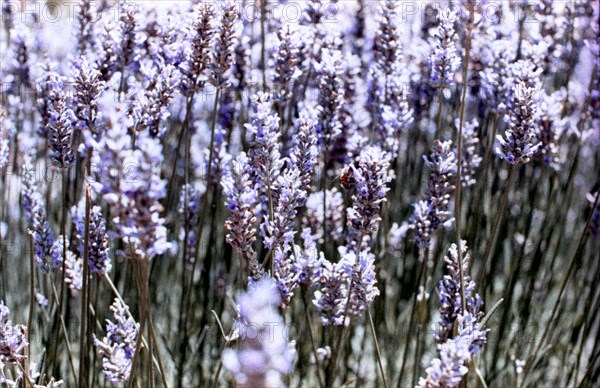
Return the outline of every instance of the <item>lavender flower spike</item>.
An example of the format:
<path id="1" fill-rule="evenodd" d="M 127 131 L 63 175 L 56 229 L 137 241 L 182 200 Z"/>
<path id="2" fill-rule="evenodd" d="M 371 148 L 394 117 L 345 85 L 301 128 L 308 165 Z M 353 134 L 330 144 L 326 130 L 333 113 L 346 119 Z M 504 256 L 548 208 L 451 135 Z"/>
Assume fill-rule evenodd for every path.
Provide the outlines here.
<path id="1" fill-rule="evenodd" d="M 64 81 L 60 76 L 53 75 L 49 84 L 50 88 L 49 95 L 50 102 L 49 106 L 48 139 L 48 148 L 50 149 L 51 161 L 53 165 L 61 169 L 67 168 L 73 163 L 74 159 L 72 145 L 72 126 L 75 116 L 72 110 L 67 107 L 66 95 L 64 91 Z"/>
<path id="2" fill-rule="evenodd" d="M 468 371 L 466 365 L 479 351 L 485 343 L 488 329 L 482 329 L 479 321 L 483 314 L 480 310 L 482 303 L 478 294 L 473 295 L 475 284 L 468 276 L 463 276 L 464 284 L 460 283 L 457 247 L 454 243 L 449 250 L 449 257 L 445 258 L 450 275 L 445 275 L 440 284 L 440 323 L 436 335 L 439 343 L 438 348 L 438 357 L 432 360 L 430 367 L 426 369 L 427 376 L 420 378 L 418 386 L 427 388 L 442 387 L 454 387 L 458 386 Z M 468 274 L 468 258 L 466 242 L 461 240 L 461 249 L 463 253 L 462 271 Z M 460 288 L 463 287 L 467 304 L 466 311 L 462 311 Z"/>
<path id="3" fill-rule="evenodd" d="M 537 88 L 528 86 L 523 83 L 519 83 L 514 89 L 513 105 L 509 111 L 510 123 L 504 137 L 497 135 L 498 144 L 496 147 L 496 152 L 500 158 L 505 159 L 510 165 L 523 164 L 529 162 L 531 158 L 537 151 L 539 144 L 534 144 L 536 136 L 535 117 L 537 112 L 538 92 Z"/>
<path id="4" fill-rule="evenodd" d="M 98 206 L 93 206 L 90 210 L 89 240 L 88 251 L 88 259 L 91 273 L 104 274 L 110 272 L 112 267 L 111 260 L 108 254 L 108 235 L 106 229 L 106 222 L 102 214 L 102 209 Z M 81 257 L 85 256 L 84 246 L 85 230 L 85 208 L 83 201 L 80 206 L 72 211 L 74 226 L 75 224 L 76 237 L 78 241 L 78 250 Z"/>
<path id="5" fill-rule="evenodd" d="M 424 156 L 425 164 L 431 171 L 428 186 L 428 201 L 431 205 L 432 210 L 430 216 L 431 226 L 433 230 L 437 229 L 449 218 L 448 206 L 451 196 L 455 188 L 453 181 L 453 177 L 456 172 L 456 157 L 452 149 L 452 141 L 447 141 L 443 142 L 435 140 L 428 158 Z"/>
<path id="6" fill-rule="evenodd" d="M 469 270 L 468 266 L 469 260 L 468 248 L 464 239 L 461 243 L 462 256 L 463 260 L 462 265 L 464 282 L 461 287 L 457 247 L 456 244 L 452 244 L 448 252 L 450 253 L 443 259 L 446 263 L 449 275 L 445 275 L 439 283 L 440 305 L 440 318 L 436 333 L 437 340 L 441 343 L 453 337 L 454 329 L 454 325 L 459 315 L 466 314 L 462 311 L 461 292 L 463 286 L 466 302 L 466 313 L 471 315 L 476 322 L 482 317 L 483 313 L 481 312 L 482 302 L 479 294 L 474 294 L 475 284 L 468 275 Z"/>
<path id="7" fill-rule="evenodd" d="M 235 325 L 237 333 L 241 342 L 239 350 L 227 349 L 223 352 L 223 365 L 234 375 L 238 388 L 263 387 L 269 387 L 274 388 L 282 386 L 281 376 L 291 372 L 295 356 L 293 345 L 285 336 L 284 322 L 277 310 L 280 300 L 275 282 L 270 278 L 266 278 L 252 284 L 249 290 L 238 298 L 238 320 Z"/>
<path id="8" fill-rule="evenodd" d="M 94 334 L 94 344 L 98 349 L 99 353 L 103 356 L 103 371 L 107 379 L 114 384 L 119 384 L 129 379 L 138 331 L 137 325 L 133 319 L 127 317 L 128 307 L 122 304 L 120 300 L 116 298 L 110 309 L 113 312 L 114 322 L 107 320 L 106 335 L 101 341 Z"/>
<path id="9" fill-rule="evenodd" d="M 439 17 L 440 24 L 435 37 L 434 47 L 430 58 L 431 74 L 431 78 L 435 87 L 442 88 L 450 86 L 454 83 L 454 76 L 461 64 L 461 60 L 457 53 L 456 45 L 454 41 L 455 31 L 454 25 L 457 19 L 456 13 L 449 9 L 440 10 Z"/>
<path id="10" fill-rule="evenodd" d="M 236 24 L 238 17 L 236 10 L 236 6 L 234 2 L 228 2 L 223 5 L 222 12 L 222 22 L 217 37 L 214 56 L 212 63 L 212 76 L 210 80 L 211 84 L 217 87 L 222 87 L 227 85 L 228 76 L 226 74 L 233 63 L 233 59 L 236 30 Z"/>
<path id="11" fill-rule="evenodd" d="M 320 269 L 315 272 L 315 277 L 314 282 L 320 286 L 319 290 L 315 291 L 314 296 L 313 303 L 319 312 L 323 325 L 342 325 L 344 322 L 344 316 L 345 306 L 347 302 L 347 273 L 343 268 L 343 263 L 333 263 L 323 258 Z"/>
<path id="12" fill-rule="evenodd" d="M 226 237 L 226 240 L 235 250 L 248 259 L 251 271 L 254 279 L 259 279 L 262 275 L 262 270 L 257 260 L 257 256 L 251 244 L 256 240 L 254 224 L 256 220 L 254 213 L 257 200 L 257 192 L 250 177 L 251 168 L 249 164 L 249 160 L 245 153 L 241 152 L 238 156 L 234 162 L 233 160 L 232 166 L 225 174 L 222 179 L 223 193 L 227 199 L 225 204 L 231 213 L 225 223 L 225 227 L 229 232 Z"/>
<path id="13" fill-rule="evenodd" d="M 363 151 L 359 157 L 358 162 L 351 166 L 351 173 L 357 184 L 351 189 L 353 207 L 347 210 L 348 224 L 356 235 L 367 234 L 371 233 L 377 230 L 377 224 L 381 218 L 379 215 L 381 204 L 386 201 L 385 195 L 389 189 L 387 185 L 391 180 L 389 169 L 389 163 L 384 152 L 374 147 L 368 147 Z"/>
<path id="14" fill-rule="evenodd" d="M 3 370 L 3 366 L 6 364 L 16 364 L 28 357 L 23 354 L 24 349 L 28 346 L 26 335 L 27 328 L 21 325 L 15 325 L 14 327 L 9 319 L 10 310 L 4 305 L 4 301 L 0 301 L 0 384 L 3 383 L 2 379 L 4 375 Z"/>
<path id="15" fill-rule="evenodd" d="M 377 282 L 375 270 L 375 256 L 367 249 L 362 249 L 358 254 L 353 251 L 345 249 L 347 247 L 340 247 L 340 254 L 342 257 L 340 263 L 351 282 L 348 315 L 351 318 L 359 317 L 369 306 L 380 292 L 376 285 Z"/>

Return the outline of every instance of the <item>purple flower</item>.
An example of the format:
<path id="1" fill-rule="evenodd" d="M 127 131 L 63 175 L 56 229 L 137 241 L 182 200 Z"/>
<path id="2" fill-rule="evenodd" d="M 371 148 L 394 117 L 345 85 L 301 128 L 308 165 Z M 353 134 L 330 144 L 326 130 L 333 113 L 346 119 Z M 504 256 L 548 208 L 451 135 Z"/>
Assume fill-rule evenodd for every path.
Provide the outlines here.
<path id="1" fill-rule="evenodd" d="M 482 86 L 480 90 L 480 95 L 489 110 L 494 113 L 504 113 L 506 109 L 510 104 L 511 87 L 511 77 L 510 64 L 516 54 L 514 48 L 514 44 L 506 39 L 492 41 L 489 48 L 489 53 L 486 58 L 487 65 L 481 73 L 481 80 Z"/>
<path id="2" fill-rule="evenodd" d="M 347 220 L 352 232 L 356 238 L 369 234 L 377 230 L 377 224 L 381 219 L 379 214 L 382 203 L 386 201 L 385 195 L 389 189 L 387 185 L 391 180 L 389 168 L 389 162 L 386 155 L 380 150 L 372 147 L 367 147 L 358 158 L 357 162 L 349 167 L 349 173 L 352 174 L 352 179 L 355 183 L 350 188 L 350 192 L 352 196 L 352 208 L 347 209 Z"/>
<path id="3" fill-rule="evenodd" d="M 22 325 L 13 325 L 9 319 L 10 311 L 4 304 L 4 301 L 0 301 L 0 379 L 3 375 L 3 368 L 4 364 L 11 364 L 15 365 L 28 357 L 23 354 L 24 349 L 29 345 L 26 336 L 27 328 Z"/>
<path id="4" fill-rule="evenodd" d="M 35 173 L 31 159 L 28 155 L 25 159 L 22 178 L 23 187 L 21 193 L 23 200 L 23 207 L 28 223 L 28 229 L 32 235 L 34 250 L 34 255 L 35 263 L 43 273 L 50 273 L 60 266 L 61 260 L 61 256 L 55 244 L 54 234 L 50 227 L 45 209 L 42 195 L 37 190 L 35 183 Z"/>
<path id="5" fill-rule="evenodd" d="M 274 62 L 274 71 L 273 82 L 278 92 L 278 101 L 285 104 L 290 96 L 293 89 L 292 82 L 301 75 L 299 68 L 299 52 L 300 36 L 291 29 L 289 23 L 284 27 L 280 28 L 277 33 L 278 45 L 275 55 Z"/>
<path id="6" fill-rule="evenodd" d="M 92 2 L 83 0 L 78 3 L 79 11 L 77 15 L 77 28 L 76 32 L 77 42 L 77 48 L 76 50 L 79 55 L 85 55 L 88 49 L 95 49 L 94 21 L 97 16 L 95 12 L 95 8 L 91 7 Z"/>
<path id="7" fill-rule="evenodd" d="M 323 223 L 326 222 L 327 228 L 328 239 L 332 241 L 338 240 L 343 236 L 344 218 L 344 199 L 342 193 L 335 188 L 326 191 L 326 205 L 325 214 L 323 214 L 323 201 L 324 191 L 319 191 L 312 193 L 307 197 L 306 206 L 306 211 L 303 220 L 303 224 L 307 226 L 316 240 L 323 241 Z"/>
<path id="8" fill-rule="evenodd" d="M 211 68 L 212 74 L 209 82 L 216 87 L 222 87 L 227 85 L 228 77 L 226 74 L 230 69 L 233 62 L 234 46 L 236 39 L 236 24 L 238 17 L 236 10 L 236 6 L 234 2 L 225 2 L 222 6 L 222 15 L 221 24 L 218 31 L 215 46 L 214 55 Z"/>
<path id="9" fill-rule="evenodd" d="M 338 264 L 342 266 L 347 277 L 351 281 L 348 314 L 349 318 L 355 318 L 361 316 L 363 312 L 367 310 L 372 301 L 379 295 L 379 290 L 376 285 L 377 282 L 375 270 L 375 256 L 367 249 L 362 249 L 358 254 L 352 250 L 347 250 L 345 246 L 338 249 L 342 258 Z"/>
<path id="10" fill-rule="evenodd" d="M 99 132 L 96 126 L 96 122 L 99 116 L 98 109 L 98 101 L 101 93 L 105 87 L 105 83 L 101 78 L 101 73 L 91 64 L 87 60 L 85 56 L 79 61 L 75 62 L 75 66 L 77 70 L 74 81 L 74 102 L 76 106 L 75 111 L 75 115 L 78 121 L 77 128 L 83 130 L 88 130 L 93 134 L 98 134 Z"/>
<path id="11" fill-rule="evenodd" d="M 251 169 L 248 157 L 242 152 L 237 156 L 236 160 L 232 162 L 231 168 L 227 170 L 222 179 L 223 194 L 226 198 L 225 204 L 230 212 L 229 218 L 225 221 L 225 227 L 229 233 L 226 236 L 226 241 L 239 253 L 248 259 L 252 274 L 255 279 L 262 277 L 262 269 L 257 260 L 257 256 L 252 246 L 253 242 L 256 240 L 254 224 L 256 220 L 255 213 L 255 209 L 257 201 L 257 192 L 250 176 Z"/>
<path id="12" fill-rule="evenodd" d="M 295 143 L 290 155 L 290 169 L 292 163 L 299 172 L 299 179 L 301 183 L 301 188 L 308 194 L 311 189 L 311 183 L 313 178 L 318 156 L 317 141 L 315 129 L 316 125 L 315 121 L 311 118 L 309 113 L 303 111 L 295 124 L 298 128 L 295 137 Z"/>
<path id="13" fill-rule="evenodd" d="M 302 183 L 299 172 L 294 165 L 292 169 L 287 169 L 279 175 L 273 183 L 273 217 L 267 214 L 260 228 L 261 234 L 264 238 L 264 245 L 269 249 L 273 249 L 290 244 L 293 240 L 295 232 L 294 227 L 298 208 L 302 206 L 306 200 L 306 192 L 301 188 Z"/>
<path id="14" fill-rule="evenodd" d="M 249 290 L 238 298 L 238 319 L 235 325 L 237 334 L 241 343 L 238 350 L 226 349 L 223 353 L 223 364 L 234 376 L 238 387 L 242 388 L 259 387 L 279 387 L 283 384 L 281 377 L 291 372 L 293 363 L 295 359 L 295 350 L 287 338 L 284 322 L 277 310 L 280 300 L 276 284 L 271 278 L 265 278 L 250 285 Z"/>
<path id="15" fill-rule="evenodd" d="M 293 258 L 291 250 L 287 246 L 283 248 L 285 249 L 277 248 L 273 254 L 274 266 L 274 271 L 273 276 L 275 280 L 280 294 L 281 302 L 280 307 L 285 308 L 288 306 L 294 293 L 295 288 L 299 285 L 298 280 L 300 273 L 295 259 Z"/>
<path id="16" fill-rule="evenodd" d="M 470 122 L 466 122 L 462 133 L 463 137 L 461 165 L 461 184 L 464 188 L 472 186 L 476 183 L 476 171 L 481 163 L 482 159 L 478 152 L 479 139 L 477 135 L 477 130 L 479 123 L 477 119 L 474 119 Z M 459 124 L 457 119 L 456 123 L 457 128 Z M 455 156 L 458 150 L 454 149 Z"/>
<path id="17" fill-rule="evenodd" d="M 169 116 L 168 106 L 173 97 L 181 79 L 181 74 L 171 65 L 167 65 L 160 68 L 153 67 L 145 74 L 149 81 L 143 95 L 138 103 L 139 107 L 140 115 L 136 129 L 138 131 L 148 130 L 151 136 L 162 138 L 167 130 L 162 125 Z"/>
<path id="18" fill-rule="evenodd" d="M 428 186 L 426 201 L 416 204 L 413 215 L 411 219 L 411 229 L 415 230 L 416 235 L 415 242 L 421 247 L 429 246 L 431 233 L 449 221 L 449 202 L 452 194 L 455 188 L 453 178 L 456 171 L 456 157 L 452 147 L 452 141 L 441 142 L 435 139 L 429 157 L 423 157 L 426 165 L 431 171 Z"/>
<path id="19" fill-rule="evenodd" d="M 191 51 L 187 63 L 187 67 L 183 71 L 185 76 L 181 84 L 181 88 L 184 95 L 188 96 L 199 88 L 203 87 L 206 80 L 204 72 L 207 70 L 211 63 L 210 49 L 212 40 L 214 33 L 212 22 L 215 16 L 213 8 L 210 4 L 199 4 L 198 6 L 196 19 L 192 26 Z"/>
<path id="20" fill-rule="evenodd" d="M 114 322 L 106 319 L 106 336 L 100 341 L 94 334 L 94 345 L 97 347 L 99 354 L 103 356 L 102 364 L 104 373 L 107 379 L 114 384 L 118 384 L 127 381 L 131 372 L 132 360 L 135 350 L 138 331 L 137 325 L 133 319 L 128 317 L 128 307 L 122 304 L 116 297 L 110 309 L 113 313 Z"/>
<path id="21" fill-rule="evenodd" d="M 397 16 L 396 6 L 396 2 L 392 0 L 385 0 L 380 6 L 380 16 L 379 27 L 376 33 L 373 45 L 373 51 L 376 63 L 378 67 L 386 77 L 392 74 L 395 65 L 401 58 L 401 40 L 395 20 Z"/>
<path id="22" fill-rule="evenodd" d="M 187 184 L 182 187 L 178 212 L 183 220 L 180 232 L 180 239 L 185 239 L 187 233 L 187 241 L 183 242 L 187 247 L 185 254 L 186 263 L 192 263 L 195 261 L 196 245 L 196 230 L 200 217 L 200 200 L 205 191 L 204 188 L 200 189 L 194 184 Z"/>
<path id="23" fill-rule="evenodd" d="M 449 273 L 443 277 L 439 284 L 440 304 L 440 318 L 436 334 L 437 339 L 441 344 L 454 336 L 454 325 L 459 315 L 468 313 L 476 322 L 482 317 L 483 313 L 480 311 L 482 306 L 482 300 L 478 294 L 473 294 L 475 287 L 475 282 L 471 280 L 468 274 L 469 255 L 467 252 L 467 246 L 465 241 L 461 241 L 463 265 L 463 283 L 461 287 L 457 248 L 456 244 L 452 244 L 449 250 L 449 255 L 444 258 Z M 466 301 L 466 312 L 462 311 L 461 290 L 463 287 Z"/>
<path id="24" fill-rule="evenodd" d="M 342 109 L 344 102 L 344 93 L 345 95 L 344 80 L 345 62 L 341 51 L 326 47 L 322 49 L 320 62 L 315 64 L 319 82 L 317 130 L 319 145 L 321 149 L 328 153 L 332 144 L 332 141 L 340 135 L 342 124 L 339 113 Z"/>
<path id="25" fill-rule="evenodd" d="M 95 164 L 102 167 L 97 173 L 97 178 L 93 186 L 111 207 L 112 222 L 116 227 L 116 235 L 123 240 L 125 247 L 124 255 L 130 258 L 144 258 L 149 259 L 166 251 L 170 246 L 164 221 L 160 214 L 163 208 L 159 201 L 165 196 L 166 181 L 160 177 L 160 167 L 163 160 L 162 145 L 145 132 L 140 133 L 136 140 L 136 148 L 132 150 L 130 137 L 125 134 L 126 128 L 119 125 L 109 129 L 101 141 L 102 153 L 93 159 Z M 114 171 L 115 164 L 120 170 Z"/>
<path id="26" fill-rule="evenodd" d="M 111 260 L 108 254 L 108 235 L 106 229 L 106 222 L 102 214 L 102 209 L 98 206 L 94 206 L 90 209 L 89 222 L 88 261 L 91 273 L 96 273 L 100 275 L 110 272 L 112 268 Z M 85 258 L 85 222 L 86 218 L 85 211 L 85 204 L 82 202 L 79 207 L 73 208 L 72 214 L 78 246 L 79 255 Z"/>
<path id="27" fill-rule="evenodd" d="M 537 122 L 538 130 L 536 134 L 539 146 L 535 155 L 536 158 L 556 170 L 561 169 L 560 148 L 562 138 L 566 125 L 566 119 L 561 118 L 563 107 L 566 103 L 567 98 L 565 89 L 561 89 L 549 95 L 545 95 L 539 107 L 540 113 Z"/>
<path id="28" fill-rule="evenodd" d="M 348 296 L 348 289 L 347 285 L 348 281 L 348 277 L 347 273 L 344 269 L 344 262 L 333 263 L 323 258 L 320 269 L 315 274 L 316 275 L 314 283 L 318 284 L 319 290 L 315 291 L 314 296 L 313 303 L 319 312 L 323 325 L 342 325 L 344 322 L 344 314 Z"/>
<path id="29" fill-rule="evenodd" d="M 415 244 L 421 248 L 425 248 L 429 246 L 431 241 L 431 235 L 434 231 L 432 227 L 431 218 L 432 210 L 433 212 L 432 205 L 427 201 L 422 200 L 414 204 L 413 203 L 414 210 L 410 220 L 409 228 L 413 230 L 415 237 Z"/>
<path id="30" fill-rule="evenodd" d="M 61 169 L 66 169 L 73 163 L 74 159 L 72 145 L 72 124 L 75 118 L 73 111 L 67 105 L 65 90 L 65 80 L 61 77 L 57 75 L 52 75 L 49 85 L 50 88 L 48 97 L 49 101 L 48 113 L 49 119 L 47 126 L 48 144 L 52 164 Z"/>
<path id="31" fill-rule="evenodd" d="M 271 95 L 259 92 L 254 98 L 255 110 L 252 114 L 252 124 L 245 124 L 247 131 L 254 136 L 254 140 L 249 151 L 249 163 L 252 168 L 252 176 L 255 186 L 260 193 L 263 204 L 270 200 L 268 197 L 273 185 L 275 179 L 279 174 L 284 165 L 284 160 L 281 156 L 279 148 L 280 146 L 279 118 L 277 114 L 271 114 Z"/>
<path id="32" fill-rule="evenodd" d="M 535 121 L 537 110 L 538 99 L 537 94 L 539 92 L 536 88 L 527 86 L 523 81 L 514 87 L 514 91 L 513 104 L 509 111 L 509 127 L 506 131 L 504 136 L 497 135 L 498 143 L 495 150 L 499 157 L 505 160 L 512 165 L 528 163 L 537 150 L 539 145 L 535 144 L 536 132 Z"/>
<path id="33" fill-rule="evenodd" d="M 431 73 L 431 77 L 434 87 L 443 88 L 453 85 L 454 81 L 454 76 L 460 67 L 461 61 L 456 48 L 456 43 L 454 42 L 455 30 L 454 26 L 457 20 L 457 16 L 455 12 L 449 9 L 445 9 L 438 12 L 438 18 L 440 23 L 434 39 L 432 53 L 430 59 Z"/>

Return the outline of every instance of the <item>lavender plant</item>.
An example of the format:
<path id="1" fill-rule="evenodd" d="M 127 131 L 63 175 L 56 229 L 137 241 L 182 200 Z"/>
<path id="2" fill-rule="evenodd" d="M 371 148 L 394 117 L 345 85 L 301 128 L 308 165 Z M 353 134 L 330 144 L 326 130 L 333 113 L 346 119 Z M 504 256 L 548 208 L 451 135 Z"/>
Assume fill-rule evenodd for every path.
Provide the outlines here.
<path id="1" fill-rule="evenodd" d="M 599 94 L 597 4 L 587 1 L 491 2 L 466 0 L 422 3 L 312 0 L 307 2 L 88 2 L 2 2 L 0 46 L 0 301 L 0 385 L 13 386 L 249 386 L 595 386 L 598 367 L 597 302 L 600 274 L 598 235 Z"/>

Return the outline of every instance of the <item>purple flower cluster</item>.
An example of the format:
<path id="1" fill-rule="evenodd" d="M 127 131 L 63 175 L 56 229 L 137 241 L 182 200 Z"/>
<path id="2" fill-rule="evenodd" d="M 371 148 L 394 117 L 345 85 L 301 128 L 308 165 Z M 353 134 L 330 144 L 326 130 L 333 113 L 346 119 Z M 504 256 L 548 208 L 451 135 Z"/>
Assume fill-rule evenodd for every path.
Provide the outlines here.
<path id="1" fill-rule="evenodd" d="M 529 86 L 522 80 L 520 84 L 515 85 L 513 93 L 514 93 L 513 102 L 509 112 L 509 127 L 506 131 L 504 137 L 500 135 L 497 136 L 498 144 L 496 147 L 496 152 L 500 158 L 504 159 L 511 165 L 528 163 L 532 156 L 537 152 L 538 144 L 534 144 L 536 136 L 536 118 L 539 89 Z"/>
<path id="2" fill-rule="evenodd" d="M 340 251 L 341 259 L 339 263 L 350 281 L 348 310 L 347 314 L 349 318 L 355 318 L 361 316 L 363 312 L 367 310 L 369 306 L 380 293 L 376 285 L 377 282 L 375 268 L 375 255 L 367 249 L 363 249 L 358 253 L 340 246 Z"/>
<path id="3" fill-rule="evenodd" d="M 227 85 L 228 79 L 227 73 L 233 63 L 234 47 L 233 47 L 236 42 L 236 24 L 238 17 L 236 10 L 236 6 L 234 2 L 225 2 L 222 6 L 222 13 L 221 24 L 218 30 L 215 46 L 214 56 L 211 65 L 212 76 L 209 82 L 216 87 L 222 87 Z"/>
<path id="4" fill-rule="evenodd" d="M 13 325 L 9 319 L 10 311 L 4 304 L 4 301 L 0 301 L 0 385 L 5 383 L 4 367 L 6 363 L 15 365 L 28 357 L 23 354 L 25 349 L 28 345 L 26 334 L 27 328 L 21 325 Z"/>
<path id="5" fill-rule="evenodd" d="M 455 12 L 449 9 L 444 9 L 439 11 L 438 15 L 439 21 L 439 26 L 432 44 L 433 48 L 430 59 L 431 73 L 431 78 L 434 86 L 438 88 L 445 88 L 454 84 L 454 76 L 461 64 L 461 60 L 456 48 L 456 44 L 454 41 L 455 33 L 455 25 L 457 21 L 457 16 Z"/>
<path id="6" fill-rule="evenodd" d="M 205 191 L 194 184 L 187 184 L 182 187 L 178 211 L 182 220 L 182 225 L 180 229 L 180 238 L 184 243 L 185 250 L 184 255 L 187 263 L 194 263 L 196 256 L 196 240 L 197 226 L 200 220 L 200 200 Z"/>
<path id="7" fill-rule="evenodd" d="M 344 314 L 348 298 L 347 273 L 344 269 L 344 262 L 334 263 L 324 259 L 315 274 L 315 281 L 319 286 L 319 290 L 315 291 L 314 296 L 313 303 L 319 312 L 323 325 L 343 325 L 345 317 Z"/>
<path id="8" fill-rule="evenodd" d="M 255 213 L 255 209 L 258 195 L 251 177 L 251 169 L 248 158 L 245 153 L 240 153 L 232 163 L 231 169 L 227 170 L 222 179 L 223 193 L 227 199 L 225 204 L 230 212 L 229 218 L 225 221 L 225 227 L 229 233 L 226 236 L 226 241 L 240 254 L 247 259 L 254 279 L 258 280 L 262 275 L 262 270 L 257 260 L 257 256 L 252 245 L 256 238 L 255 234 L 256 230 L 254 224 L 256 220 Z"/>
<path id="9" fill-rule="evenodd" d="M 386 201 L 386 194 L 389 189 L 387 186 L 391 179 L 389 168 L 389 161 L 384 153 L 379 149 L 372 147 L 368 147 L 361 153 L 356 162 L 350 166 L 350 173 L 354 182 L 351 187 L 350 191 L 352 196 L 352 208 L 347 209 L 347 214 L 348 224 L 356 237 L 367 235 L 377 231 L 378 223 L 381 219 L 380 214 L 382 203 Z M 356 243 L 361 243 L 357 239 Z M 362 249 L 359 245 L 358 249 Z"/>
<path id="10" fill-rule="evenodd" d="M 459 315 L 467 313 L 477 322 L 483 314 L 481 311 L 482 301 L 478 294 L 474 294 L 475 282 L 471 280 L 468 274 L 469 255 L 467 252 L 467 246 L 465 241 L 461 241 L 462 258 L 463 284 L 460 283 L 460 278 L 457 247 L 454 243 L 449 249 L 449 255 L 444 258 L 449 273 L 443 277 L 439 284 L 440 304 L 440 318 L 436 334 L 436 338 L 440 343 L 444 342 L 453 337 L 455 323 Z M 461 291 L 461 287 L 464 291 L 466 306 L 466 312 L 462 312 Z"/>
<path id="11" fill-rule="evenodd" d="M 135 348 L 138 333 L 138 329 L 134 320 L 128 317 L 128 307 L 124 305 L 117 297 L 110 308 L 113 313 L 114 322 L 110 320 L 106 320 L 106 336 L 101 340 L 94 335 L 94 345 L 97 347 L 99 354 L 103 356 L 102 363 L 104 373 L 107 379 L 114 384 L 119 384 L 125 382 L 129 377 L 132 365 L 132 360 Z"/>
<path id="12" fill-rule="evenodd" d="M 464 275 L 462 285 L 460 281 L 457 246 L 453 243 L 449 250 L 449 256 L 445 257 L 449 274 L 444 276 L 439 285 L 440 297 L 440 321 L 435 335 L 438 342 L 438 357 L 433 359 L 430 366 L 426 370 L 427 376 L 419 379 L 419 387 L 439 387 L 443 386 L 454 387 L 458 386 L 468 371 L 467 363 L 476 355 L 486 342 L 488 329 L 483 329 L 479 322 L 484 313 L 480 311 L 482 304 L 481 298 L 476 294 L 472 294 L 476 284 L 470 280 L 469 275 Z M 461 242 L 463 274 L 467 274 L 469 257 L 465 240 Z M 461 288 L 464 288 L 464 292 L 467 303 L 466 311 L 462 311 L 461 298 Z"/>
<path id="13" fill-rule="evenodd" d="M 455 150 L 452 149 L 452 142 L 435 140 L 429 157 L 424 157 L 425 165 L 431 170 L 426 198 L 427 199 L 414 205 L 414 210 L 411 220 L 411 227 L 415 232 L 415 242 L 420 247 L 429 247 L 431 234 L 449 221 L 449 204 L 451 196 L 455 189 L 454 176 L 456 172 L 456 161 Z"/>
<path id="14" fill-rule="evenodd" d="M 72 125 L 75 120 L 75 114 L 68 106 L 67 97 L 65 91 L 65 84 L 66 80 L 57 75 L 52 75 L 49 85 L 50 89 L 48 97 L 49 99 L 48 114 L 49 120 L 47 125 L 48 143 L 48 147 L 50 151 L 50 156 L 52 164 L 58 168 L 63 169 L 70 167 L 74 160 L 72 141 L 72 136 L 73 130 Z"/>
<path id="15" fill-rule="evenodd" d="M 122 238 L 125 245 L 124 255 L 129 258 L 143 258 L 150 259 L 155 256 L 164 253 L 170 246 L 167 237 L 163 219 L 160 214 L 163 208 L 159 200 L 165 196 L 165 189 L 166 183 L 159 175 L 161 164 L 163 160 L 162 148 L 158 140 L 151 138 L 149 134 L 143 133 L 136 139 L 136 148 L 132 150 L 130 137 L 120 128 L 113 126 L 95 146 L 100 147 L 104 150 L 103 154 L 95 156 L 97 165 L 107 167 L 96 172 L 98 176 L 93 186 L 96 190 L 112 208 L 111 215 L 118 237 Z M 125 176 L 121 176 L 121 171 L 116 171 L 110 167 L 115 165 L 127 167 Z"/>
<path id="16" fill-rule="evenodd" d="M 296 356 L 294 346 L 287 338 L 283 320 L 277 311 L 277 307 L 280 303 L 279 293 L 273 279 L 266 277 L 261 280 L 252 284 L 247 292 L 238 297 L 238 319 L 236 323 L 236 333 L 241 345 L 238 350 L 226 349 L 223 353 L 223 365 L 234 374 L 237 386 L 241 388 L 260 387 L 280 387 L 282 383 L 282 376 L 290 373 Z"/>
<path id="17" fill-rule="evenodd" d="M 468 314 L 458 316 L 457 320 L 458 324 L 457 335 L 443 343 L 438 345 L 438 356 L 432 360 L 430 365 L 426 370 L 426 376 L 419 379 L 418 387 L 428 388 L 445 387 L 457 387 L 468 372 L 467 364 L 477 353 L 479 349 L 479 344 L 484 343 L 487 331 L 480 331 L 478 324 L 474 324 L 472 316 Z"/>
<path id="18" fill-rule="evenodd" d="M 106 222 L 103 216 L 101 207 L 97 206 L 93 206 L 90 210 L 89 219 L 88 261 L 91 273 L 95 273 L 102 275 L 109 273 L 113 267 L 108 253 L 109 251 L 108 243 L 109 239 L 106 227 Z M 78 246 L 79 255 L 85 258 L 85 225 L 86 221 L 85 204 L 81 202 L 80 206 L 72 210 L 72 215 Z"/>
<path id="19" fill-rule="evenodd" d="M 35 183 L 35 172 L 33 168 L 31 157 L 26 157 L 25 162 L 23 167 L 21 196 L 23 200 L 23 209 L 27 219 L 28 229 L 32 235 L 34 250 L 34 255 L 35 263 L 43 273 L 50 273 L 57 269 L 62 261 L 62 257 L 55 244 L 54 234 L 48 221 L 43 199 L 42 195 L 38 190 Z"/>

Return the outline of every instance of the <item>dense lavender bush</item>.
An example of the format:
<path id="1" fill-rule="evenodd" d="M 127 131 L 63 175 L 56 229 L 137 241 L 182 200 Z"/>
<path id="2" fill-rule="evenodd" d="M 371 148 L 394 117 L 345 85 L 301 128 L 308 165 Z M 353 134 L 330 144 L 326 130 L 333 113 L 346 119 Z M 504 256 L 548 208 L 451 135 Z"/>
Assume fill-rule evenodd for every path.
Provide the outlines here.
<path id="1" fill-rule="evenodd" d="M 598 3 L 586 0 L 486 1 L 216 1 L 137 2 L 40 0 L 35 2 L 2 1 L 0 14 L 0 385 L 11 387 L 144 387 L 309 386 L 313 387 L 597 386 L 600 363 L 598 291 L 600 287 L 599 230 L 600 101 Z"/>

